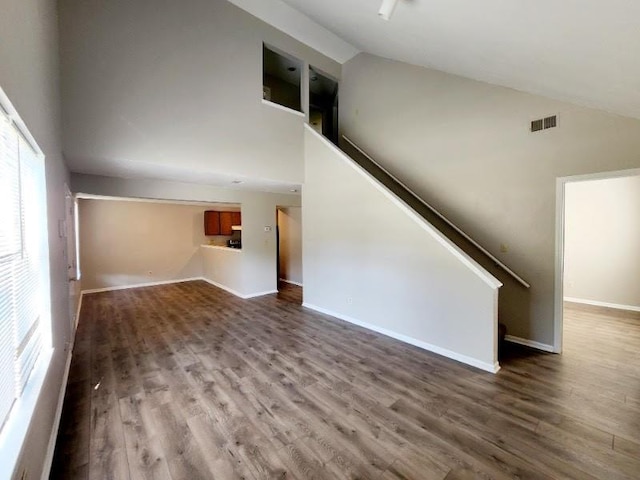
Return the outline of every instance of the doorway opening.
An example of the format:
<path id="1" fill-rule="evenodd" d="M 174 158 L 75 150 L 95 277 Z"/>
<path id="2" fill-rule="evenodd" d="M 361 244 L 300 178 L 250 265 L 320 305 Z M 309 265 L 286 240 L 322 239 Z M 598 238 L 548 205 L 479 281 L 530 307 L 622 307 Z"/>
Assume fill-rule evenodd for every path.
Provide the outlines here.
<path id="1" fill-rule="evenodd" d="M 640 333 L 640 168 L 627 171 L 559 178 L 557 184 L 556 271 L 554 352 L 560 353 L 569 347 L 572 351 L 587 348 L 586 341 L 590 350 L 616 348 L 606 342 L 617 340 L 617 331 L 623 332 L 629 319 L 638 324 Z"/>
<path id="2" fill-rule="evenodd" d="M 339 86 L 337 81 L 329 76 L 321 72 L 313 66 L 309 66 L 309 120 L 310 126 L 330 140 L 334 144 L 338 145 L 338 90 Z"/>
<path id="3" fill-rule="evenodd" d="M 302 304 L 303 273 L 302 268 L 302 230 L 301 207 L 278 207 L 276 213 L 277 267 L 278 291 L 284 298 Z"/>

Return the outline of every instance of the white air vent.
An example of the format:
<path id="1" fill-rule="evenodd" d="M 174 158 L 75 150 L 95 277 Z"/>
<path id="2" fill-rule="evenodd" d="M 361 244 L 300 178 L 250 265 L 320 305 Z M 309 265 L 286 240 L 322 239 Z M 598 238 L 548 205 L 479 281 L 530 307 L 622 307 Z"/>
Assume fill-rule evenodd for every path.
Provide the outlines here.
<path id="1" fill-rule="evenodd" d="M 550 128 L 555 128 L 557 125 L 557 116 L 556 115 L 547 117 L 531 121 L 531 126 L 530 128 L 531 132 L 535 132 Z"/>

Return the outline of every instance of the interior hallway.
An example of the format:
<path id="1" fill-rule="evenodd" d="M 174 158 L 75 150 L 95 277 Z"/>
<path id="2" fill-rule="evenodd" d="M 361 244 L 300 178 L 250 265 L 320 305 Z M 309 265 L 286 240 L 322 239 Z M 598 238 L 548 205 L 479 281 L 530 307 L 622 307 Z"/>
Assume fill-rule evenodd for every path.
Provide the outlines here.
<path id="1" fill-rule="evenodd" d="M 502 371 L 492 375 L 300 307 L 300 289 L 287 285 L 279 294 L 243 301 L 202 281 L 85 295 L 52 475 L 56 479 L 150 478 L 195 479 L 200 478 L 391 479 L 546 478 L 605 479 L 637 478 L 640 467 L 640 316 L 568 305 L 565 320 L 566 354 L 559 356 L 514 347 L 507 349 Z"/>

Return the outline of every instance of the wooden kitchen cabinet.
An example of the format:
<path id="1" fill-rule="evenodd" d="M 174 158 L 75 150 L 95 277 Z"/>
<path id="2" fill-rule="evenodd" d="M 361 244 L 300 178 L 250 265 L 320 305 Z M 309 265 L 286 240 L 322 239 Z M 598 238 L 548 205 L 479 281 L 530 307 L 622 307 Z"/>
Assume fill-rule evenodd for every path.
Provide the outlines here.
<path id="1" fill-rule="evenodd" d="M 232 221 L 232 212 L 220 212 L 220 229 L 221 235 L 232 235 L 232 230 L 231 228 L 233 224 Z"/>
<path id="2" fill-rule="evenodd" d="M 217 235 L 221 235 L 220 222 L 220 212 L 214 211 L 204 211 L 204 227 L 205 235 L 210 236 Z"/>
<path id="3" fill-rule="evenodd" d="M 233 234 L 232 227 L 241 225 L 241 212 L 234 212 L 204 211 L 204 221 L 205 235 L 224 235 L 228 236 Z"/>

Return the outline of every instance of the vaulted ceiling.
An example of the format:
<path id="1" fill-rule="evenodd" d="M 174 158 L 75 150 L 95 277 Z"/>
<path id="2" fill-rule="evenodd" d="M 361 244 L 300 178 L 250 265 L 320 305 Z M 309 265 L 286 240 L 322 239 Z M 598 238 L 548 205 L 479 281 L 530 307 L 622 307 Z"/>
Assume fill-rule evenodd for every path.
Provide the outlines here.
<path id="1" fill-rule="evenodd" d="M 632 0 L 400 0 L 390 21 L 381 20 L 377 14 L 382 0 L 283 0 L 286 5 L 302 13 L 359 50 L 384 57 L 444 71 L 483 81 L 629 116 L 640 118 L 640 2 Z M 282 11 L 282 0 L 256 0 L 263 4 L 273 4 L 273 11 Z M 249 5 L 257 2 L 250 0 L 230 0 L 234 3 Z M 286 24 L 281 15 L 279 21 Z"/>
<path id="2" fill-rule="evenodd" d="M 192 0 L 186 8 L 181 2 L 142 0 L 59 0 L 64 144 L 65 159 L 73 172 L 136 178 L 161 178 L 239 188 L 287 192 L 300 188 L 302 138 L 291 138 L 290 131 L 300 127 L 300 118 L 261 103 L 262 42 L 294 48 L 290 53 L 330 76 L 339 77 L 341 67 L 361 51 L 640 119 L 640 4 L 639 0 L 402 0 L 388 22 L 377 15 L 381 0 Z M 283 32 L 302 42 L 292 42 Z"/>

